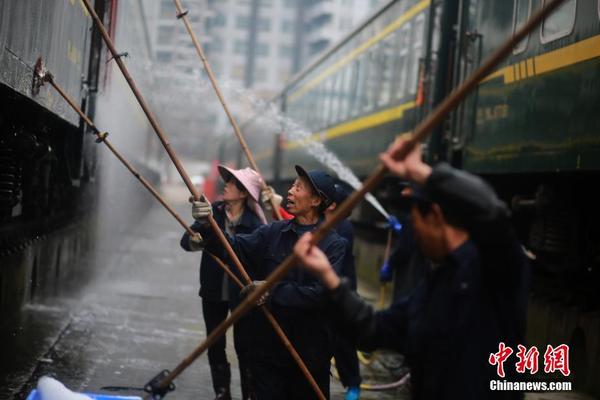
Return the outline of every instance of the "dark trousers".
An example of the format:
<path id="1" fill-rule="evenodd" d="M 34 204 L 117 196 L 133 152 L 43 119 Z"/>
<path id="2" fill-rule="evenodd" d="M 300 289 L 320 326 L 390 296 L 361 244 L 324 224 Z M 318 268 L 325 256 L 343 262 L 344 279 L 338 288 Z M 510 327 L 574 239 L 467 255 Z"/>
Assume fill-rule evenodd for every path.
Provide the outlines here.
<path id="1" fill-rule="evenodd" d="M 360 386 L 362 380 L 361 379 L 356 346 L 347 338 L 341 335 L 338 335 L 337 342 L 334 349 L 334 355 L 336 368 L 339 374 L 340 380 L 344 387 L 356 387 Z"/>
<path id="2" fill-rule="evenodd" d="M 254 382 L 256 386 L 257 399 L 262 400 L 302 400 L 319 399 L 295 362 L 291 360 L 284 363 L 274 362 L 267 360 L 256 360 L 253 365 L 254 370 Z M 330 375 L 329 366 L 329 359 L 327 362 L 323 362 L 318 368 L 308 367 L 311 373 L 326 398 L 329 399 L 329 379 Z"/>
<path id="3" fill-rule="evenodd" d="M 203 297 L 202 301 L 203 315 L 208 336 L 215 328 L 227 318 L 229 311 L 229 302 L 225 301 L 217 301 L 205 300 Z M 247 316 L 240 319 L 234 326 L 234 345 L 240 366 L 244 365 L 248 366 L 248 352 L 250 345 L 249 343 L 251 331 L 248 327 L 249 323 L 249 318 Z M 226 346 L 226 336 L 222 335 L 219 340 L 208 349 L 208 357 L 210 365 L 220 365 L 228 363 L 225 350 Z"/>

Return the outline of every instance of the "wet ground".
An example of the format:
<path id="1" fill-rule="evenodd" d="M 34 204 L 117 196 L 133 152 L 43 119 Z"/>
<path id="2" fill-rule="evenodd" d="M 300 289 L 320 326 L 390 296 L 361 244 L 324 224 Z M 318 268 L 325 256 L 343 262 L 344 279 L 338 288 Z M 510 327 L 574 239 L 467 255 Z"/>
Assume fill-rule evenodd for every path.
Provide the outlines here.
<path id="1" fill-rule="evenodd" d="M 198 345 L 206 336 L 202 320 L 200 300 L 197 295 L 199 256 L 179 250 L 180 228 L 161 207 L 154 207 L 133 231 L 108 248 L 99 248 L 101 257 L 94 261 L 101 272 L 96 280 L 80 293 L 69 298 L 49 300 L 41 304 L 28 305 L 19 324 L 8 334 L 15 350 L 14 360 L 0 376 L 0 399 L 25 398 L 41 375 L 52 375 L 73 390 L 97 393 L 110 393 L 104 387 L 111 386 L 124 388 L 118 394 L 141 394 L 137 389 L 162 369 L 172 369 Z M 204 354 L 176 380 L 177 390 L 168 397 L 179 399 L 212 399 L 213 394 L 207 358 Z M 362 365 L 368 383 L 395 381 L 395 374 L 384 367 L 395 363 L 395 358 L 384 357 L 368 366 Z M 408 399 L 406 388 L 383 392 L 363 392 L 362 399 Z M 239 398 L 239 380 L 231 336 L 229 336 L 228 351 L 233 373 L 232 382 L 234 398 Z M 344 391 L 340 384 L 332 377 L 332 399 L 342 399 Z M 189 213 L 187 204 L 177 204 L 178 210 L 186 217 Z M 187 199 L 179 193 L 172 198 Z M 376 298 L 369 291 L 364 294 Z"/>

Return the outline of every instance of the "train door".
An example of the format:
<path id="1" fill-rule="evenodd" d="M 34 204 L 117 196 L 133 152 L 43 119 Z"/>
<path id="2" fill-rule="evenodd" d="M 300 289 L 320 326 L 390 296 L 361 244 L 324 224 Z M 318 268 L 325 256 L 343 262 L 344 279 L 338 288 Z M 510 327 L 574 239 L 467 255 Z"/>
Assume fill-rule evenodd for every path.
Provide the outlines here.
<path id="1" fill-rule="evenodd" d="M 419 97 L 423 96 L 425 102 L 421 108 L 421 118 L 433 110 L 447 95 L 452 89 L 452 78 L 454 64 L 453 60 L 454 54 L 453 50 L 456 45 L 456 31 L 459 0 L 438 0 L 432 2 L 428 22 L 426 51 L 422 69 Z M 432 163 L 447 160 L 447 155 L 449 128 L 448 119 L 443 123 L 434 129 L 425 146 L 425 158 L 427 162 Z"/>
<path id="2" fill-rule="evenodd" d="M 476 20 L 479 0 L 461 0 L 458 5 L 456 31 L 456 43 L 452 50 L 452 58 L 453 62 L 450 85 L 453 89 L 460 85 L 480 64 L 482 56 L 482 36 L 477 29 Z M 446 158 L 453 166 L 462 167 L 462 157 L 465 140 L 473 134 L 478 94 L 477 87 L 470 96 L 457 107 L 448 119 Z"/>

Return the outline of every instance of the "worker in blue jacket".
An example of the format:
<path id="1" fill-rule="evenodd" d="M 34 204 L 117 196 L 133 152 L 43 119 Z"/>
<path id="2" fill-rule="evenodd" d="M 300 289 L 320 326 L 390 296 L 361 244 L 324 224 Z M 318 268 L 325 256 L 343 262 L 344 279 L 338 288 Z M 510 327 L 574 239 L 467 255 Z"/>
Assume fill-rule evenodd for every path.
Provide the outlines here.
<path id="1" fill-rule="evenodd" d="M 262 184 L 260 176 L 253 170 L 248 168 L 238 170 L 219 165 L 219 172 L 225 184 L 223 190 L 222 201 L 214 202 L 210 207 L 216 223 L 228 234 L 250 233 L 267 222 L 259 202 L 260 189 Z M 203 253 L 200 269 L 200 295 L 202 299 L 203 316 L 208 335 L 222 322 L 227 318 L 229 311 L 238 305 L 240 289 L 231 281 L 213 258 Z M 249 357 L 251 330 L 250 326 L 252 315 L 246 315 L 234 325 L 234 343 L 239 365 L 242 396 L 243 400 L 256 399 Z M 220 340 L 208 349 L 208 357 L 216 400 L 231 400 L 230 384 L 231 373 L 225 350 L 226 346 L 226 339 L 223 335 Z M 181 239 L 181 247 L 187 251 L 197 251 L 204 250 L 224 260 L 226 254 L 224 247 L 214 241 L 206 246 L 198 237 L 191 237 L 186 231 Z M 197 221 L 190 228 L 196 232 L 201 231 L 201 223 Z"/>
<path id="2" fill-rule="evenodd" d="M 507 207 L 484 181 L 477 177 L 444 164 L 431 167 L 422 162 L 420 147 L 414 147 L 403 161 L 398 161 L 392 156 L 408 144 L 399 138 L 381 158 L 390 171 L 417 184 L 422 189 L 413 195 L 414 202 L 411 213 L 418 244 L 424 254 L 435 263 L 411 295 L 395 302 L 388 310 L 376 312 L 353 292 L 348 282 L 340 278 L 319 249 L 310 245 L 311 234 L 304 235 L 295 245 L 295 253 L 305 267 L 317 276 L 327 288 L 333 309 L 357 335 L 359 349 L 387 348 L 399 351 L 405 355 L 411 369 L 412 397 L 417 400 L 472 399 L 522 399 L 522 392 L 490 391 L 490 381 L 502 379 L 514 382 L 517 378 L 514 363 L 505 364 L 506 378 L 499 377 L 495 366 L 490 363 L 490 356 L 498 352 L 500 342 L 514 349 L 524 342 L 529 276 L 529 265 L 511 224 Z"/>
<path id="3" fill-rule="evenodd" d="M 250 234 L 227 235 L 233 248 L 257 286 L 293 251 L 293 246 L 301 235 L 314 230 L 324 219 L 324 212 L 335 196 L 334 180 L 323 171 L 307 171 L 296 165 L 298 176 L 287 194 L 287 211 L 295 216 L 292 220 L 277 221 L 259 228 Z M 280 282 L 271 289 L 266 303 L 303 360 L 325 396 L 329 397 L 329 371 L 333 345 L 330 317 L 324 310 L 328 300 L 324 286 L 308 272 L 301 268 L 295 268 Z M 314 399 L 316 395 L 292 358 L 263 316 L 257 313 L 254 323 L 253 336 L 253 369 L 257 395 L 260 400 L 279 399 Z M 345 240 L 332 231 L 320 241 L 318 246 L 335 270 L 341 270 L 347 245 Z M 213 211 L 204 202 L 195 202 L 192 208 L 196 219 L 201 221 Z M 199 230 L 207 244 L 213 243 L 216 238 L 207 228 Z"/>
<path id="4" fill-rule="evenodd" d="M 337 339 L 334 348 L 334 355 L 335 365 L 338 372 L 340 381 L 346 389 L 344 400 L 360 400 L 360 385 L 362 381 L 357 353 L 357 347 L 352 335 L 346 335 L 343 328 L 337 327 L 336 331 Z M 357 287 L 357 279 L 355 263 L 355 258 L 353 253 L 354 235 L 354 230 L 348 214 L 348 216 L 339 222 L 335 228 L 336 232 L 348 242 L 340 275 L 346 278 L 350 284 L 352 290 L 356 291 Z M 339 205 L 343 203 L 350 194 L 352 190 L 351 186 L 342 180 L 336 179 L 335 187 L 336 189 L 336 195 L 333 202 L 326 211 L 326 219 L 329 218 Z"/>

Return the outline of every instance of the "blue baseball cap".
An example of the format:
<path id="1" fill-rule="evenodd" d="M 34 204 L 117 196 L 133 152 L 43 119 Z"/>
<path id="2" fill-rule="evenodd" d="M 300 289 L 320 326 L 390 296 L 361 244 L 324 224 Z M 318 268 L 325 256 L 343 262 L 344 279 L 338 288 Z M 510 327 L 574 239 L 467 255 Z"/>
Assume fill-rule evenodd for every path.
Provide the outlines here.
<path id="1" fill-rule="evenodd" d="M 320 170 L 312 170 L 307 172 L 305 169 L 296 164 L 295 169 L 299 177 L 304 177 L 308 180 L 312 187 L 319 196 L 323 198 L 327 206 L 334 202 L 337 194 L 333 178 L 325 172 Z"/>
<path id="2" fill-rule="evenodd" d="M 339 205 L 340 204 L 347 199 L 354 190 L 354 189 L 350 184 L 345 181 L 338 178 L 334 178 L 334 184 L 336 191 L 336 195 L 334 199 L 334 202 Z"/>

